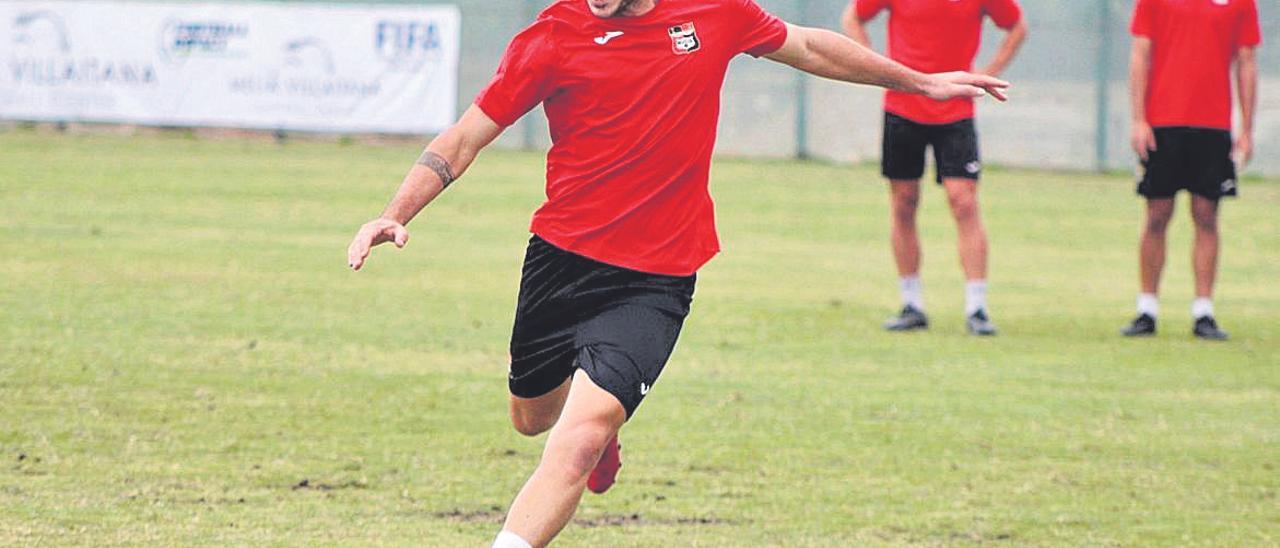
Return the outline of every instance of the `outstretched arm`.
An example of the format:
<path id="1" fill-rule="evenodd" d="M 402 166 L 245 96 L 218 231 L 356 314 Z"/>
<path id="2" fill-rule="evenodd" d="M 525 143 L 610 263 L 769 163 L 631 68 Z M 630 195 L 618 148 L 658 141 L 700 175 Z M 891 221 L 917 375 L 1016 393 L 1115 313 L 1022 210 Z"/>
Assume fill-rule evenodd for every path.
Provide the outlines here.
<path id="1" fill-rule="evenodd" d="M 1001 101 L 1006 100 L 1005 90 L 1009 87 L 1008 83 L 990 76 L 956 72 L 937 74 L 924 74 L 884 57 L 844 36 L 831 31 L 788 24 L 786 40 L 780 49 L 764 57 L 821 77 L 853 83 L 873 85 L 899 91 L 923 95 L 940 101 L 960 97 L 978 97 L 989 94 Z"/>
<path id="2" fill-rule="evenodd" d="M 477 107 L 473 105 L 463 115 L 458 123 L 444 131 L 429 144 L 415 165 L 410 169 L 393 198 L 380 217 L 365 224 L 358 231 L 348 249 L 348 263 L 353 270 L 360 270 L 373 247 L 390 241 L 400 248 L 407 243 L 409 235 L 405 226 L 428 204 L 432 201 L 450 184 L 463 174 L 481 150 L 501 134 L 502 128 Z"/>
<path id="3" fill-rule="evenodd" d="M 994 58 L 980 73 L 991 76 L 999 77 L 1012 61 L 1025 41 L 1028 33 L 1028 28 L 1024 21 L 1020 21 L 1007 31 L 1003 41 Z"/>

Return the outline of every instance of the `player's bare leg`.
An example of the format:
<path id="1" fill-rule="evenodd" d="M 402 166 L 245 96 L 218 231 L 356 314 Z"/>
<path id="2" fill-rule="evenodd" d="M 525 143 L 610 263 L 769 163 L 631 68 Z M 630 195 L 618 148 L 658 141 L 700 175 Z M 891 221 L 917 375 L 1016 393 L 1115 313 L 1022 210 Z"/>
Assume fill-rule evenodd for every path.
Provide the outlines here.
<path id="1" fill-rule="evenodd" d="M 545 546 L 558 534 L 574 514 L 586 486 L 587 479 L 606 447 L 614 438 L 626 419 L 626 412 L 616 398 L 592 382 L 585 372 L 579 370 L 575 375 L 559 420 L 551 430 L 541 461 L 512 504 L 503 529 L 518 536 L 535 547 Z"/>
<path id="2" fill-rule="evenodd" d="M 919 274 L 922 255 L 916 223 L 917 211 L 920 198 L 920 180 L 892 180 L 890 185 L 892 218 L 891 241 L 896 265 L 900 277 L 915 276 Z"/>
<path id="3" fill-rule="evenodd" d="M 1166 257 L 1166 233 L 1175 209 L 1175 200 L 1171 198 L 1147 199 L 1147 215 L 1140 242 L 1139 258 L 1141 291 L 1137 302 L 1138 316 L 1120 333 L 1128 337 L 1155 336 L 1158 311 L 1158 293 L 1160 280 Z"/>
<path id="4" fill-rule="evenodd" d="M 979 184 L 975 180 L 960 178 L 948 178 L 943 181 L 951 211 L 957 227 L 957 245 L 960 261 L 966 280 L 966 295 L 965 314 L 970 334 L 987 336 L 996 334 L 997 330 L 988 317 L 986 301 L 988 258 L 988 240 L 980 212 L 978 193 Z"/>
<path id="5" fill-rule="evenodd" d="M 891 244 L 899 277 L 904 307 L 898 314 L 885 323 L 884 327 L 891 331 L 909 331 L 927 328 L 928 321 L 923 309 L 922 286 L 919 275 L 922 254 L 916 222 L 917 211 L 920 198 L 920 181 L 916 179 L 895 179 L 890 181 L 891 203 Z"/>
<path id="6" fill-rule="evenodd" d="M 1166 249 L 1166 233 L 1175 209 L 1175 202 L 1173 198 L 1162 198 L 1147 200 L 1147 215 L 1140 245 L 1140 280 L 1142 293 L 1154 295 L 1158 294 L 1161 275 L 1165 263 Z"/>
<path id="7" fill-rule="evenodd" d="M 1201 339 L 1222 340 L 1228 339 L 1228 334 L 1219 329 L 1214 314 L 1212 299 L 1217 270 L 1219 250 L 1219 240 L 1217 216 L 1218 201 L 1192 194 L 1191 209 L 1195 227 L 1195 238 L 1193 250 L 1193 266 L 1197 296 L 1192 305 L 1192 315 L 1195 320 L 1192 333 Z"/>
<path id="8" fill-rule="evenodd" d="M 946 190 L 951 211 L 957 226 L 959 256 L 963 272 L 967 281 L 985 280 L 987 276 L 988 246 L 986 231 L 981 218 L 978 197 L 978 185 L 972 179 L 944 179 L 944 186 Z"/>
<path id="9" fill-rule="evenodd" d="M 1215 282 L 1218 259 L 1219 239 L 1217 223 L 1217 208 L 1219 202 L 1192 194 L 1191 209 L 1195 227 L 1195 236 L 1193 252 L 1193 262 L 1196 298 L 1212 299 Z"/>
<path id="10" fill-rule="evenodd" d="M 536 436 L 551 429 L 556 423 L 560 416 L 573 381 L 572 376 L 554 390 L 541 396 L 533 398 L 522 398 L 510 395 L 510 415 L 513 427 L 522 434 L 528 436 Z"/>

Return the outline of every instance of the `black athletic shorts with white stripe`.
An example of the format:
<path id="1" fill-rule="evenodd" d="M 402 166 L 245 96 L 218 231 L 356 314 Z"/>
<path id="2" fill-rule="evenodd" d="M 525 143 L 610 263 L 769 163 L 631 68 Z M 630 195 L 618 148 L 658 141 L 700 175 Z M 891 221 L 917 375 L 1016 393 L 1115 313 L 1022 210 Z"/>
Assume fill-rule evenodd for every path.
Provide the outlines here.
<path id="1" fill-rule="evenodd" d="M 1173 198 L 1181 190 L 1215 201 L 1225 197 L 1235 197 L 1238 193 L 1237 177 L 1235 164 L 1231 157 L 1233 142 L 1231 133 L 1226 130 L 1191 127 L 1158 127 L 1153 130 L 1157 148 L 1149 153 L 1149 159 L 1142 162 L 1144 169 L 1137 188 L 1138 194 L 1148 199 Z"/>
<path id="2" fill-rule="evenodd" d="M 946 179 L 964 179 L 976 181 L 980 179 L 982 169 L 976 125 L 972 118 L 946 124 L 923 124 L 886 111 L 884 122 L 882 146 L 882 175 L 889 180 L 920 180 L 925 171 L 927 148 L 932 148 L 936 166 L 936 181 L 940 184 Z"/>
<path id="3" fill-rule="evenodd" d="M 531 398 L 547 394 L 573 375 L 578 368 L 584 370 L 596 384 L 616 397 L 630 418 L 659 377 L 673 349 L 692 300 L 696 276 L 677 277 L 639 272 L 603 263 L 557 248 L 534 234 L 526 252 L 510 349 L 509 390 L 516 397 Z"/>

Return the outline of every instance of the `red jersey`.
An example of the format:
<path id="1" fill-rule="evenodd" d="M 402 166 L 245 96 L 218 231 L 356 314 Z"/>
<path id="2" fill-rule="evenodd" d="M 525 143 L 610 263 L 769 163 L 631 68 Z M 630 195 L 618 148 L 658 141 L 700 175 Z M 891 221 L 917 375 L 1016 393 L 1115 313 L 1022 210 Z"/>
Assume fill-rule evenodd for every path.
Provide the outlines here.
<path id="1" fill-rule="evenodd" d="M 1001 29 L 1012 29 L 1021 19 L 1021 10 L 1017 0 L 853 0 L 856 17 L 863 22 L 871 20 L 884 10 L 890 10 L 888 56 L 909 67 L 927 73 L 970 71 L 980 45 L 983 17 L 990 17 Z M 945 101 L 937 101 L 923 96 L 888 90 L 885 100 L 886 111 L 922 124 L 946 124 L 975 117 L 972 98 L 958 98 Z"/>
<path id="2" fill-rule="evenodd" d="M 1254 0 L 1138 0 L 1131 29 L 1135 36 L 1150 38 L 1152 45 L 1152 61 L 1149 75 L 1146 102 L 1146 118 L 1149 124 L 1158 127 L 1183 126 L 1230 130 L 1232 125 L 1232 106 L 1230 68 L 1239 48 L 1259 45 L 1261 41 L 1257 8 Z"/>
<path id="3" fill-rule="evenodd" d="M 741 52 L 757 56 L 777 51 L 786 39 L 786 23 L 762 10 L 753 0 L 659 0 L 652 10 L 638 17 L 597 18 L 584 0 L 559 0 L 542 12 L 534 23 L 513 38 L 494 78 L 474 103 L 500 126 L 509 126 L 540 102 L 544 105 L 553 144 L 547 156 L 546 201 L 534 214 L 530 230 L 555 246 L 609 264 L 651 273 L 682 276 L 694 273 L 720 250 L 707 183 L 718 118 L 721 88 L 730 60 Z"/>

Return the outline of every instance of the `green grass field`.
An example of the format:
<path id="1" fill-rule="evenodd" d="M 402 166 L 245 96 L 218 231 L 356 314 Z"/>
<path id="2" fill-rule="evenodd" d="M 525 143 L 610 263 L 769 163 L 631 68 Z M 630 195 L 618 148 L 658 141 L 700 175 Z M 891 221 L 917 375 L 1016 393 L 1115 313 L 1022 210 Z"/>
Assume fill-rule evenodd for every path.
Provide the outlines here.
<path id="1" fill-rule="evenodd" d="M 566 546 L 836 546 L 861 544 L 1164 545 L 1277 545 L 1280 531 L 1280 183 L 1253 180 L 1226 207 L 1218 315 L 1235 340 L 1215 345 L 1190 339 L 1189 219 L 1182 203 L 1171 239 L 1161 336 L 1147 341 L 1117 337 L 1133 306 L 1140 207 L 1129 178 L 998 170 L 988 174 L 984 199 L 993 252 L 992 305 L 1003 336 L 979 341 L 963 335 L 961 281 L 943 192 L 929 187 L 923 208 L 926 289 L 936 326 L 927 334 L 890 335 L 878 327 L 898 302 L 887 239 L 887 194 L 872 167 L 720 159 L 712 175 L 725 251 L 702 272 L 691 318 L 664 376 L 623 434 L 625 463 L 618 486 L 605 497 L 590 496 L 559 542 Z M 0 545 L 328 545 L 485 546 L 540 452 L 542 439 L 523 439 L 506 424 L 506 348 L 529 215 L 542 196 L 540 155 L 493 151 L 410 227 L 414 240 L 402 251 L 380 248 L 361 274 L 346 269 L 345 248 L 356 227 L 379 211 L 420 147 L 198 140 L 176 136 L 56 135 L 17 129 L 0 137 Z"/>

